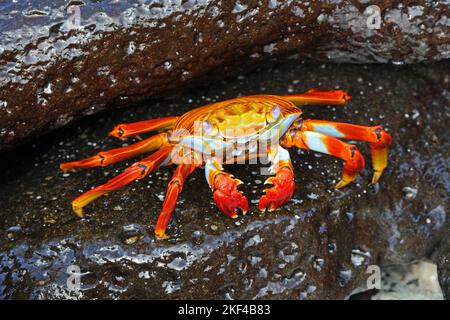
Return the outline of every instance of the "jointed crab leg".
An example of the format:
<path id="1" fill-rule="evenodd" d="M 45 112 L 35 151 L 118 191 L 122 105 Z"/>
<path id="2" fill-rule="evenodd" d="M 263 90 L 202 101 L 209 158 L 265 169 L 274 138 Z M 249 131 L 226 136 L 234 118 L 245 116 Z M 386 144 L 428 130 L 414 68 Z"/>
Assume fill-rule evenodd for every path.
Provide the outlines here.
<path id="1" fill-rule="evenodd" d="M 213 192 L 213 198 L 218 208 L 227 215 L 232 218 L 237 218 L 236 209 L 241 208 L 243 214 L 246 214 L 248 207 L 248 202 L 245 196 L 237 188 L 237 186 L 243 183 L 238 179 L 233 178 L 231 174 L 224 172 L 222 166 L 218 163 L 209 159 L 205 165 L 205 174 L 208 184 Z"/>
<path id="2" fill-rule="evenodd" d="M 311 105 L 318 104 L 325 105 L 323 104 L 341 105 L 345 104 L 349 100 L 351 99 L 350 95 L 346 91 L 340 90 L 324 90 L 310 89 L 305 93 L 301 94 L 287 95 L 282 97 L 298 106 L 303 105 Z"/>
<path id="3" fill-rule="evenodd" d="M 167 133 L 161 133 L 128 146 L 114 149 L 107 151 L 101 152 L 94 156 L 83 160 L 65 163 L 60 164 L 60 168 L 65 171 L 80 168 L 87 168 L 99 166 L 106 166 L 135 156 L 144 153 L 158 149 L 168 144 Z"/>
<path id="4" fill-rule="evenodd" d="M 262 211 L 269 210 L 267 211 L 272 211 L 284 204 L 292 197 L 295 187 L 292 164 L 289 155 L 288 151 L 279 146 L 270 150 L 269 155 L 270 159 L 273 164 L 270 169 L 272 173 L 276 173 L 274 177 L 269 177 L 265 182 L 265 184 L 272 184 L 273 186 L 264 190 L 265 194 L 260 198 L 258 207 Z"/>
<path id="5" fill-rule="evenodd" d="M 121 139 L 147 132 L 152 131 L 166 129 L 171 129 L 179 117 L 175 116 L 170 116 L 172 117 L 168 117 L 153 119 L 126 124 L 120 124 L 113 128 L 113 130 L 108 134 L 114 137 Z"/>
<path id="6" fill-rule="evenodd" d="M 237 163 L 246 163 L 246 161 L 270 158 L 270 176 L 265 183 L 271 185 L 265 189 L 259 201 L 258 208 L 263 211 L 272 211 L 286 203 L 292 197 L 295 187 L 293 168 L 287 148 L 295 146 L 299 148 L 325 153 L 344 160 L 342 179 L 337 183 L 336 188 L 341 188 L 353 181 L 366 164 L 364 158 L 355 146 L 343 142 L 338 139 L 362 140 L 370 143 L 374 171 L 372 182 L 376 184 L 387 164 L 388 148 L 392 141 L 391 136 L 379 126 L 369 127 L 328 121 L 312 120 L 303 120 L 301 105 L 343 105 L 351 98 L 347 92 L 342 90 L 321 90 L 313 89 L 303 93 L 284 96 L 264 94 L 241 97 L 214 103 L 199 107 L 179 116 L 168 117 L 118 125 L 110 132 L 111 136 L 123 139 L 134 135 L 142 141 L 120 148 L 104 151 L 86 159 L 60 164 L 61 169 L 66 170 L 109 165 L 154 150 L 153 154 L 136 163 L 104 184 L 86 192 L 71 202 L 76 215 L 83 216 L 83 208 L 92 201 L 137 179 L 141 179 L 160 166 L 178 164 L 168 185 L 163 205 L 154 230 L 157 238 L 167 238 L 166 231 L 180 193 L 188 176 L 198 167 L 204 164 L 206 179 L 213 193 L 213 198 L 219 210 L 232 218 L 236 218 L 239 208 L 244 215 L 248 209 L 248 200 L 238 188 L 242 182 L 223 170 L 222 165 Z M 138 135 L 152 131 L 158 131 L 155 136 L 142 140 Z"/>
<path id="7" fill-rule="evenodd" d="M 388 147 L 392 142 L 391 136 L 380 126 L 371 126 L 373 127 L 352 124 L 318 120 L 305 120 L 302 125 L 306 130 L 311 131 L 319 132 L 333 136 L 337 138 L 341 138 L 355 140 L 360 140 L 370 142 L 372 164 L 374 171 L 372 181 L 373 185 L 378 181 L 383 171 L 387 167 L 388 153 Z"/>
<path id="8" fill-rule="evenodd" d="M 92 201 L 109 192 L 120 188 L 125 185 L 137 179 L 142 179 L 161 165 L 165 164 L 173 148 L 172 146 L 165 146 L 148 157 L 140 161 L 135 163 L 123 172 L 102 185 L 88 191 L 78 197 L 72 201 L 72 206 L 75 213 L 81 217 L 84 215 L 83 208 Z"/>
<path id="9" fill-rule="evenodd" d="M 165 198 L 162 209 L 155 227 L 155 234 L 157 238 L 164 239 L 168 238 L 165 232 L 178 198 L 179 193 L 181 192 L 186 178 L 199 166 L 201 165 L 201 162 L 193 160 L 191 161 L 187 161 L 179 164 L 172 177 L 171 181 L 169 182 Z"/>
<path id="10" fill-rule="evenodd" d="M 335 156 L 345 161 L 342 178 L 335 188 L 341 188 L 354 180 L 365 165 L 365 160 L 357 148 L 353 145 L 345 143 L 331 136 L 317 132 L 307 131 L 302 131 L 294 129 L 283 137 L 283 145 L 286 147 L 290 147 L 295 146 L 302 149 L 311 150 Z"/>

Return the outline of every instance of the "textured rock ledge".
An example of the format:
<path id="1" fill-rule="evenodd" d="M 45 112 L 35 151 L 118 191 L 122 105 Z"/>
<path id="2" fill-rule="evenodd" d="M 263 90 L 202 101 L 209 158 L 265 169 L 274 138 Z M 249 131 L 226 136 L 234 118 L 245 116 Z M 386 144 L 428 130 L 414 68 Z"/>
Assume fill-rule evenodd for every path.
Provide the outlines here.
<path id="1" fill-rule="evenodd" d="M 431 258 L 437 265 L 443 293 L 448 295 L 449 237 L 448 203 L 450 192 L 450 142 L 448 132 L 450 97 L 449 61 L 428 65 L 393 66 L 383 65 L 343 65 L 306 63 L 290 60 L 276 67 L 266 66 L 249 74 L 224 79 L 213 84 L 144 103 L 138 106 L 78 122 L 41 141 L 3 157 L 0 191 L 0 264 L 0 298 L 228 298 L 295 299 L 344 298 L 366 286 L 368 265 L 387 266 Z M 76 218 L 70 209 L 70 200 L 81 192 L 110 178 L 133 161 L 105 168 L 66 174 L 57 169 L 60 162 L 87 156 L 104 149 L 120 146 L 122 142 L 106 137 L 107 132 L 117 123 L 175 114 L 209 102 L 255 93 L 287 93 L 307 90 L 312 87 L 348 89 L 354 99 L 344 108 L 310 106 L 304 108 L 306 117 L 366 124 L 383 124 L 394 137 L 389 166 L 378 186 L 369 186 L 371 171 L 369 165 L 355 183 L 341 191 L 332 189 L 341 173 L 342 163 L 332 158 L 306 152 L 291 151 L 296 171 L 296 191 L 293 199 L 283 210 L 264 215 L 257 212 L 255 202 L 261 194 L 265 177 L 260 175 L 259 166 L 230 166 L 230 171 L 245 182 L 244 190 L 252 204 L 248 215 L 235 221 L 224 216 L 214 206 L 202 171 L 195 172 L 186 183 L 168 231 L 173 237 L 168 241 L 155 241 L 151 235 L 172 170 L 165 169 L 97 201 L 88 207 L 89 216 L 82 220 Z M 82 272 L 80 292 L 71 291 L 66 287 L 67 267 L 78 265 Z M 368 145 L 358 144 L 367 157 Z"/>
<path id="2" fill-rule="evenodd" d="M 375 14 L 368 11 L 366 1 L 316 1 L 306 2 L 267 0 L 261 1 L 244 1 L 190 0 L 152 1 L 148 0 L 94 1 L 33 0 L 29 1 L 3 1 L 0 5 L 0 151 L 17 143 L 64 125 L 80 117 L 179 87 L 203 76 L 217 73 L 219 67 L 235 64 L 246 65 L 275 54 L 295 53 L 320 59 L 350 62 L 385 62 L 404 63 L 439 60 L 450 57 L 450 16 L 448 2 L 424 1 L 385 1 L 379 4 L 381 19 L 380 29 L 368 28 L 367 21 L 374 26 L 377 21 L 369 18 Z"/>

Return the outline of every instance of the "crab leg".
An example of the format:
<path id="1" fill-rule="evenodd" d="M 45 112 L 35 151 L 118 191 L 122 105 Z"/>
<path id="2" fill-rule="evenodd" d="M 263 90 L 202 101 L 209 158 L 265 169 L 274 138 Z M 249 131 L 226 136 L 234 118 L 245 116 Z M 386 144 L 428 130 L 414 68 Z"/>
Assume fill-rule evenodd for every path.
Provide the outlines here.
<path id="1" fill-rule="evenodd" d="M 208 183 L 213 193 L 213 198 L 218 208 L 227 215 L 232 218 L 237 218 L 236 209 L 240 208 L 245 216 L 248 210 L 248 201 L 241 191 L 237 190 L 238 185 L 242 184 L 241 180 L 233 178 L 231 174 L 224 172 L 222 166 L 217 162 L 210 160 L 208 160 L 205 165 L 205 175 Z"/>
<path id="2" fill-rule="evenodd" d="M 101 166 L 106 166 L 138 155 L 144 153 L 158 149 L 168 144 L 167 133 L 161 133 L 128 146 L 114 149 L 107 151 L 101 152 L 96 155 L 89 158 L 78 161 L 64 163 L 60 164 L 60 168 L 65 171 L 80 168 L 87 168 Z"/>
<path id="3" fill-rule="evenodd" d="M 283 138 L 282 144 L 286 147 L 290 147 L 295 146 L 307 150 L 311 150 L 335 156 L 345 161 L 342 178 L 335 187 L 337 188 L 341 188 L 353 181 L 358 175 L 360 171 L 364 168 L 365 164 L 364 158 L 356 147 L 353 145 L 345 143 L 331 136 L 317 132 L 309 131 L 292 130 L 292 131 L 285 135 Z"/>
<path id="4" fill-rule="evenodd" d="M 186 179 L 197 167 L 202 164 L 197 161 L 194 160 L 190 161 L 185 161 L 179 164 L 174 173 L 170 182 L 169 182 L 165 198 L 162 209 L 155 227 L 155 236 L 161 239 L 165 239 L 168 237 L 165 232 L 178 198 L 179 193 L 182 191 L 183 186 Z"/>
<path id="5" fill-rule="evenodd" d="M 120 188 L 137 179 L 142 179 L 160 166 L 166 164 L 173 147 L 171 146 L 165 146 L 146 158 L 140 161 L 135 163 L 123 172 L 110 180 L 106 183 L 90 190 L 77 197 L 76 199 L 72 201 L 72 206 L 74 211 L 78 216 L 83 217 L 84 215 L 83 208 L 92 201 L 109 192 Z"/>
<path id="6" fill-rule="evenodd" d="M 167 117 L 147 120 L 126 124 L 120 124 L 114 127 L 112 131 L 108 135 L 121 139 L 147 132 L 152 131 L 166 129 L 171 129 L 179 117 L 175 116 L 170 116 L 172 117 Z"/>
<path id="7" fill-rule="evenodd" d="M 275 173 L 275 177 L 269 177 L 265 182 L 265 184 L 272 184 L 273 186 L 264 190 L 265 194 L 259 200 L 258 208 L 262 211 L 272 211 L 284 204 L 292 197 L 295 187 L 292 164 L 289 156 L 289 152 L 280 146 L 277 147 L 270 150 L 269 155 L 271 162 L 273 163 L 270 169 L 271 173 Z"/>
<path id="8" fill-rule="evenodd" d="M 380 126 L 371 126 L 373 127 L 359 125 L 319 120 L 305 120 L 302 125 L 306 130 L 311 131 L 319 132 L 333 136 L 337 138 L 366 141 L 370 143 L 371 156 L 372 164 L 374 171 L 372 180 L 372 184 L 376 184 L 387 165 L 388 153 L 388 148 L 392 141 L 391 136 Z"/>
<path id="9" fill-rule="evenodd" d="M 306 93 L 300 94 L 296 94 L 283 96 L 283 98 L 288 100 L 298 106 L 303 105 L 325 105 L 329 104 L 336 105 L 342 105 L 352 98 L 350 96 L 346 91 L 340 90 L 327 90 L 309 89 Z"/>

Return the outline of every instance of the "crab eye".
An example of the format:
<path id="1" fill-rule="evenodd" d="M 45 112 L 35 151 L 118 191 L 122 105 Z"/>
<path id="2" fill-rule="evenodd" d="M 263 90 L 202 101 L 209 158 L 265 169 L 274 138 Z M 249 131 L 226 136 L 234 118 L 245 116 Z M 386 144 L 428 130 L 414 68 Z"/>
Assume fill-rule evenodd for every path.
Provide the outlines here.
<path id="1" fill-rule="evenodd" d="M 277 120 L 280 116 L 281 114 L 281 110 L 279 106 L 275 105 L 271 110 L 267 117 L 268 122 L 273 122 Z"/>

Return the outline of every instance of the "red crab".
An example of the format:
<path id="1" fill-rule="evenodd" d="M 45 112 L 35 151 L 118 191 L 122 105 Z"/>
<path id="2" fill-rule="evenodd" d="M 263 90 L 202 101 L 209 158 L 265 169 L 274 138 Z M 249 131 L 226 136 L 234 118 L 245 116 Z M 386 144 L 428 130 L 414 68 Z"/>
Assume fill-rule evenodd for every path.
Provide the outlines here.
<path id="1" fill-rule="evenodd" d="M 343 90 L 322 91 L 313 89 L 305 93 L 281 96 L 271 95 L 257 95 L 238 98 L 210 104 L 190 111 L 182 115 L 149 120 L 128 124 L 120 124 L 113 129 L 110 135 L 122 139 L 150 131 L 163 130 L 165 131 L 128 146 L 103 152 L 84 160 L 60 164 L 61 169 L 66 170 L 104 166 L 130 158 L 134 156 L 156 150 L 153 154 L 136 163 L 106 183 L 90 190 L 73 200 L 73 209 L 78 216 L 83 216 L 83 208 L 92 201 L 137 179 L 141 179 L 161 166 L 178 164 L 169 184 L 164 203 L 155 228 L 155 235 L 159 238 L 167 238 L 165 232 L 178 197 L 188 176 L 198 167 L 204 166 L 206 179 L 213 193 L 213 198 L 219 209 L 228 216 L 235 218 L 239 208 L 244 215 L 248 209 L 247 199 L 237 187 L 242 182 L 223 170 L 222 165 L 265 156 L 272 162 L 271 171 L 274 176 L 267 179 L 266 183 L 272 185 L 259 200 L 259 209 L 272 211 L 286 203 L 293 195 L 295 185 L 292 165 L 287 148 L 295 147 L 325 153 L 342 159 L 344 163 L 342 178 L 335 187 L 340 189 L 354 180 L 365 165 L 365 161 L 356 146 L 343 142 L 337 138 L 367 141 L 370 145 L 373 169 L 372 183 L 376 183 L 387 165 L 388 147 L 392 141 L 391 136 L 380 126 L 366 126 L 320 120 L 305 120 L 301 118 L 302 111 L 299 106 L 307 104 L 344 105 L 351 97 Z"/>

